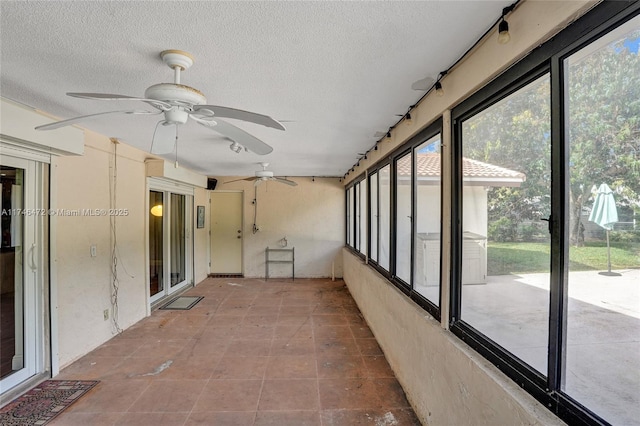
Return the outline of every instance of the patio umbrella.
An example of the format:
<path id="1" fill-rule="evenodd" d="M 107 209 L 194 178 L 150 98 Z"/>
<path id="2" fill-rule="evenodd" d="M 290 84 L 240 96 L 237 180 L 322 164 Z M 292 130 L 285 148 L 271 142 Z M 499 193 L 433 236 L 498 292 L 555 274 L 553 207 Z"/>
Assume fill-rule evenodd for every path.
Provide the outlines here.
<path id="1" fill-rule="evenodd" d="M 608 272 L 601 272 L 602 275 L 615 276 L 620 276 L 620 274 L 611 272 L 609 232 L 613 229 L 614 224 L 618 222 L 618 215 L 613 192 L 606 183 L 602 183 L 598 189 L 591 213 L 588 220 L 595 223 L 599 226 L 605 229 L 607 242 L 608 266 Z"/>

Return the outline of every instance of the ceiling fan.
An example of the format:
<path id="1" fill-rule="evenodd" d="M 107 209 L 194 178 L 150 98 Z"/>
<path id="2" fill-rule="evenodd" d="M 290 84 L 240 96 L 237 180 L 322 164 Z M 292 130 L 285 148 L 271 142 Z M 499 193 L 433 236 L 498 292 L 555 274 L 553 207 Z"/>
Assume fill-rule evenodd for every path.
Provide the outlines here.
<path id="1" fill-rule="evenodd" d="M 135 109 L 110 111 L 80 116 L 36 127 L 37 130 L 52 130 L 101 115 L 118 114 L 163 114 L 164 118 L 157 123 L 153 137 L 151 152 L 155 154 L 166 154 L 173 151 L 177 138 L 178 125 L 185 124 L 190 118 L 197 123 L 209 128 L 232 140 L 231 149 L 239 153 L 243 147 L 259 155 L 269 154 L 273 150 L 271 146 L 243 130 L 219 118 L 230 118 L 258 124 L 280 130 L 285 130 L 284 126 L 276 120 L 266 115 L 227 107 L 206 104 L 206 97 L 195 88 L 181 84 L 180 73 L 193 65 L 193 58 L 189 53 L 178 50 L 165 50 L 160 53 L 163 62 L 174 70 L 174 82 L 155 84 L 146 89 L 144 98 L 123 95 L 102 93 L 67 93 L 68 96 L 94 100 L 123 101 L 141 101 L 154 108 L 152 111 Z"/>
<path id="2" fill-rule="evenodd" d="M 297 186 L 297 183 L 288 179 L 279 177 L 275 177 L 273 172 L 266 170 L 269 164 L 265 162 L 257 163 L 262 166 L 263 169 L 255 172 L 255 176 L 247 178 L 239 179 L 226 182 L 227 183 L 235 182 L 244 180 L 245 181 L 255 181 L 253 186 L 257 186 L 264 182 L 269 181 L 273 181 L 283 183 L 292 186 Z"/>

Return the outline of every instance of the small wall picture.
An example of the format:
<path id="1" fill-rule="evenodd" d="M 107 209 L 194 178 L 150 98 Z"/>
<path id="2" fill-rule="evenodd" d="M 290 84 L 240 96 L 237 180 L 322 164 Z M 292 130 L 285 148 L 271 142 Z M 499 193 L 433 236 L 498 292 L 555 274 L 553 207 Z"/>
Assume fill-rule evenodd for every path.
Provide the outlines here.
<path id="1" fill-rule="evenodd" d="M 205 206 L 197 206 L 197 228 L 204 228 L 205 220 Z"/>

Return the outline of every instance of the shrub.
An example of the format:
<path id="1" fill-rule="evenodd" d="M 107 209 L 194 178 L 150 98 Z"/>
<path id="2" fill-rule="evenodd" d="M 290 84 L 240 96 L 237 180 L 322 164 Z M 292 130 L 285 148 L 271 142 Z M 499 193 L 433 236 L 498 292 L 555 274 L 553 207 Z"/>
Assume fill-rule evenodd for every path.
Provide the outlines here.
<path id="1" fill-rule="evenodd" d="M 622 230 L 618 231 L 610 231 L 610 241 L 619 242 L 640 242 L 640 230 Z"/>
<path id="2" fill-rule="evenodd" d="M 488 238 L 492 241 L 501 242 L 514 241 L 517 234 L 517 223 L 506 217 L 502 217 L 498 219 L 489 223 L 488 226 Z"/>

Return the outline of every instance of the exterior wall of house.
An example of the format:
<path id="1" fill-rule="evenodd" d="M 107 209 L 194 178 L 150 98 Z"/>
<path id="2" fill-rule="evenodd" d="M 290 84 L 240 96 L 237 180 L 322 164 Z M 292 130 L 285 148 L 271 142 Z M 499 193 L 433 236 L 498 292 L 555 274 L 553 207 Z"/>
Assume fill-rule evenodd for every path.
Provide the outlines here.
<path id="1" fill-rule="evenodd" d="M 364 317 L 374 334 L 421 422 L 430 425 L 562 425 L 561 421 L 487 361 L 475 353 L 449 331 L 443 329 L 438 321 L 429 316 L 374 270 L 366 265 L 361 258 L 344 249 L 344 278 Z"/>
<path id="2" fill-rule="evenodd" d="M 293 177 L 288 178 L 299 184 L 295 187 L 275 182 L 267 182 L 257 186 L 257 224 L 260 230 L 257 234 L 252 232 L 254 220 L 254 187 L 252 181 L 242 181 L 224 184 L 224 182 L 242 178 L 240 177 L 218 177 L 218 185 L 215 191 L 242 190 L 244 195 L 243 244 L 243 272 L 246 277 L 265 277 L 265 247 L 280 248 L 279 241 L 286 237 L 289 247 L 295 247 L 295 276 L 302 278 L 342 276 L 342 263 L 341 248 L 344 244 L 345 228 L 344 217 L 345 203 L 344 188 L 337 178 L 327 178 Z M 270 275 L 287 277 L 291 275 L 290 265 L 271 264 Z"/>
<path id="3" fill-rule="evenodd" d="M 145 160 L 152 157 L 147 153 L 122 143 L 115 144 L 108 138 L 86 130 L 83 156 L 55 157 L 52 163 L 52 207 L 59 211 L 81 211 L 85 209 L 116 209 L 115 230 L 109 214 L 69 216 L 59 215 L 51 217 L 56 236 L 52 240 L 51 262 L 55 263 L 53 282 L 57 290 L 57 316 L 58 362 L 62 368 L 114 336 L 119 328 L 124 330 L 149 314 L 147 265 L 146 218 L 147 182 Z M 208 228 L 196 229 L 194 217 L 194 284 L 202 281 L 208 274 Z M 194 205 L 206 205 L 209 196 L 204 188 L 195 188 Z M 112 272 L 112 245 L 114 235 L 117 247 L 117 281 Z M 117 307 L 111 302 L 115 284 L 117 287 Z M 96 246 L 96 255 L 91 257 L 91 246 Z M 104 311 L 108 311 L 108 319 L 104 319 Z M 116 201 L 112 205 L 112 195 Z"/>
<path id="4" fill-rule="evenodd" d="M 118 257 L 118 298 L 117 311 L 118 327 L 125 329 L 145 316 L 147 312 L 145 225 L 146 174 L 144 161 L 145 153 L 124 144 L 114 144 L 106 137 L 86 131 L 84 156 L 57 157 L 52 166 L 52 192 L 56 201 L 55 208 L 72 211 L 87 209 L 126 209 L 121 216 L 115 216 L 115 233 Z M 59 362 L 62 367 L 114 336 L 115 330 L 114 319 L 115 309 L 111 302 L 114 278 L 111 273 L 112 219 L 107 213 L 94 216 L 54 216 L 57 237 L 51 242 L 54 248 L 51 261 L 55 263 L 57 272 L 55 283 L 58 295 L 57 303 Z M 117 175 L 114 186 L 109 182 L 117 165 Z M 110 203 L 111 191 L 115 191 L 116 205 Z M 90 248 L 94 244 L 97 254 L 92 258 Z M 109 312 L 109 319 L 104 319 L 104 310 Z M 117 148 L 117 159 L 113 154 Z"/>

